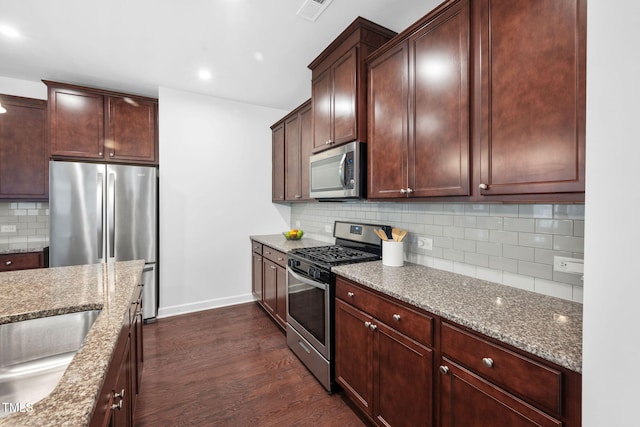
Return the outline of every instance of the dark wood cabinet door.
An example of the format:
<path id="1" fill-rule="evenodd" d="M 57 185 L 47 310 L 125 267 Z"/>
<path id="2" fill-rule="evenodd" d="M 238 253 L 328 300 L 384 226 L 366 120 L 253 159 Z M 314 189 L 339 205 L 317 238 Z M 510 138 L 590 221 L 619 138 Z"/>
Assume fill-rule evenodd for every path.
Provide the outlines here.
<path id="1" fill-rule="evenodd" d="M 0 95 L 0 103 L 6 108 L 7 112 L 0 115 L 0 199 L 20 199 L 43 200 L 48 198 L 48 146 L 46 136 L 46 102 L 41 100 L 17 97 L 5 95 Z"/>
<path id="2" fill-rule="evenodd" d="M 157 138 L 156 131 L 157 103 L 133 97 L 123 96 L 125 97 L 107 97 L 109 115 L 107 120 L 108 124 L 104 147 L 105 155 L 110 162 L 142 163 L 157 164 Z"/>
<path id="3" fill-rule="evenodd" d="M 298 115 L 294 114 L 293 116 L 285 120 L 284 126 L 285 130 L 285 199 L 294 201 L 302 198 L 300 182 L 301 165 L 300 160 L 300 120 Z"/>
<path id="4" fill-rule="evenodd" d="M 276 264 L 265 258 L 263 258 L 263 300 L 262 298 L 263 305 L 272 316 L 275 316 L 277 300 L 277 268 Z"/>
<path id="5" fill-rule="evenodd" d="M 285 201 L 285 159 L 284 150 L 285 136 L 284 123 L 282 123 L 272 129 L 272 201 Z"/>
<path id="6" fill-rule="evenodd" d="M 280 266 L 276 266 L 276 308 L 275 315 L 276 319 L 280 325 L 284 328 L 286 327 L 287 309 L 287 298 L 286 269 Z"/>
<path id="7" fill-rule="evenodd" d="M 476 69 L 475 92 L 478 152 L 477 175 L 479 196 L 571 192 L 584 192 L 585 140 L 586 0 L 482 0 L 475 3 L 474 44 Z"/>
<path id="8" fill-rule="evenodd" d="M 336 363 L 335 368 L 336 380 L 343 388 L 352 401 L 356 404 L 368 415 L 372 417 L 373 389 L 372 379 L 373 371 L 373 361 L 372 357 L 373 341 L 373 334 L 369 327 L 365 326 L 365 322 L 372 322 L 373 320 L 370 316 L 337 299 L 335 310 L 335 353 Z"/>
<path id="9" fill-rule="evenodd" d="M 114 405 L 119 405 L 116 407 L 112 407 L 111 425 L 115 427 L 125 427 L 133 425 L 131 406 L 131 383 L 131 367 L 130 363 L 131 341 L 128 336 L 126 344 L 114 390 Z"/>
<path id="10" fill-rule="evenodd" d="M 441 369 L 447 371 L 439 373 L 440 393 L 440 427 L 493 427 L 498 426 L 521 427 L 561 427 L 562 422 L 549 416 L 491 383 L 467 370 L 448 359 L 443 357 Z"/>
<path id="11" fill-rule="evenodd" d="M 31 269 L 35 269 L 44 267 L 43 252 L 38 252 L 18 253 L 0 254 L 0 272 L 5 271 L 10 271 Z"/>
<path id="12" fill-rule="evenodd" d="M 374 412 L 374 418 L 382 425 L 398 427 L 403 426 L 409 427 L 428 426 L 433 426 L 433 394 L 432 381 L 433 359 L 432 351 L 374 319 L 376 327 L 374 337 L 374 376 L 374 388 L 373 393 L 375 397 Z"/>
<path id="13" fill-rule="evenodd" d="M 313 145 L 314 151 L 319 151 L 327 148 L 332 140 L 332 100 L 333 84 L 331 76 L 331 70 L 329 68 L 312 81 L 313 138 Z"/>
<path id="14" fill-rule="evenodd" d="M 409 38 L 409 93 L 411 94 L 409 124 L 408 186 L 413 190 L 409 194 L 414 197 L 469 195 L 469 11 L 468 0 L 462 0 L 431 21 Z"/>
<path id="15" fill-rule="evenodd" d="M 256 297 L 257 301 L 261 302 L 263 297 L 263 260 L 262 256 L 256 253 L 252 253 L 252 294 Z"/>
<path id="16" fill-rule="evenodd" d="M 332 70 L 333 83 L 332 106 L 333 135 L 332 140 L 334 144 L 343 144 L 357 139 L 357 114 L 356 107 L 358 55 L 357 48 L 353 47 L 348 53 L 344 55 L 333 65 Z"/>
<path id="17" fill-rule="evenodd" d="M 407 160 L 408 116 L 408 42 L 403 42 L 372 62 L 369 67 L 369 77 L 368 88 L 369 92 L 368 115 L 368 198 L 372 199 L 381 198 L 406 197 L 400 190 L 407 188 Z"/>
<path id="18" fill-rule="evenodd" d="M 49 131 L 50 144 L 52 157 L 74 157 L 88 159 L 104 159 L 104 97 L 99 94 L 61 87 L 49 86 L 48 103 Z"/>
<path id="19" fill-rule="evenodd" d="M 304 201 L 310 199 L 310 179 L 309 175 L 310 171 L 309 161 L 313 148 L 313 117 L 311 103 L 310 103 L 299 112 L 300 128 L 300 183 L 300 193 Z"/>

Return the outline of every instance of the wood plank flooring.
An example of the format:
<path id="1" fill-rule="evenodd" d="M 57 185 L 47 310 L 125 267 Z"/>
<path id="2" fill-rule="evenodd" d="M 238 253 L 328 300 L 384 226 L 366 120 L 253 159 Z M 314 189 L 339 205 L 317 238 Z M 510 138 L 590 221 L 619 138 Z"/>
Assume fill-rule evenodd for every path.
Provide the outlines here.
<path id="1" fill-rule="evenodd" d="M 152 324 L 144 325 L 144 367 L 141 388 L 136 411 L 136 426 L 295 426 L 340 427 L 365 425 L 346 403 L 341 393 L 329 395 L 287 347 L 284 335 L 256 303 L 249 303 L 162 319 Z"/>

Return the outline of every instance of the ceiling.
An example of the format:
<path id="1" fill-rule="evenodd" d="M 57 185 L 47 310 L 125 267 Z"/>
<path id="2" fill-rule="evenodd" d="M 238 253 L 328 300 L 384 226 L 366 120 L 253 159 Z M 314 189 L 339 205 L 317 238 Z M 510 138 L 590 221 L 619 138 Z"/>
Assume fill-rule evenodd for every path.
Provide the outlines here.
<path id="1" fill-rule="evenodd" d="M 36 81 L 51 80 L 157 97 L 159 87 L 188 91 L 259 105 L 289 110 L 304 102 L 311 95 L 309 63 L 357 17 L 361 16 L 397 32 L 406 28 L 438 4 L 441 0 L 334 0 L 314 23 L 295 15 L 305 0 L 192 0 L 180 2 L 175 0 L 59 0 L 1 0 L 0 5 L 0 26 L 11 26 L 21 34 L 13 38 L 0 35 L 0 76 Z M 213 77 L 204 81 L 197 75 L 201 69 L 209 70 Z"/>

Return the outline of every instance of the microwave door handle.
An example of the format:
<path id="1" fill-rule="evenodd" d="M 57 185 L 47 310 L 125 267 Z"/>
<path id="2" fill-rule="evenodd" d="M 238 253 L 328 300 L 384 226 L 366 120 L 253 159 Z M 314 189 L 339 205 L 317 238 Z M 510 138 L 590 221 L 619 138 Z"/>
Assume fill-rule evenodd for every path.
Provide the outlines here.
<path id="1" fill-rule="evenodd" d="M 345 170 L 347 154 L 345 152 L 342 156 L 339 167 L 339 175 L 341 186 L 342 184 L 343 189 L 344 189 L 348 188 L 345 182 L 346 175 Z"/>
<path id="2" fill-rule="evenodd" d="M 326 284 L 316 282 L 300 275 L 296 273 L 289 267 L 287 267 L 287 270 L 289 274 L 290 274 L 296 279 L 304 283 L 320 289 L 325 291 L 326 287 Z"/>

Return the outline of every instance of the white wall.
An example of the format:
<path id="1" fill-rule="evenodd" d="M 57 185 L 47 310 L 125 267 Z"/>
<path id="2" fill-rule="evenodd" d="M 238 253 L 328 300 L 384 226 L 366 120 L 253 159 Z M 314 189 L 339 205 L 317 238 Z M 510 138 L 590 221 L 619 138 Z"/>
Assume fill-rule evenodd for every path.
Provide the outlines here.
<path id="1" fill-rule="evenodd" d="M 637 52 L 637 44 L 640 39 L 640 4 L 634 0 L 611 2 L 594 0 L 588 2 L 587 107 L 587 181 L 585 223 L 585 257 L 583 361 L 583 426 L 589 427 L 638 425 L 638 413 L 640 374 L 640 334 L 638 326 L 640 311 L 640 283 L 638 279 L 640 260 L 640 188 L 640 139 L 638 134 L 640 87 L 640 58 Z"/>
<path id="2" fill-rule="evenodd" d="M 271 203 L 271 125 L 288 112 L 164 88 L 159 89 L 160 142 L 160 317 L 222 306 L 251 300 L 251 263 L 249 235 L 278 233 L 288 228 L 290 220 L 290 207 Z"/>
<path id="3" fill-rule="evenodd" d="M 16 96 L 47 100 L 47 87 L 41 82 L 36 82 L 17 79 L 0 76 L 0 93 Z"/>

